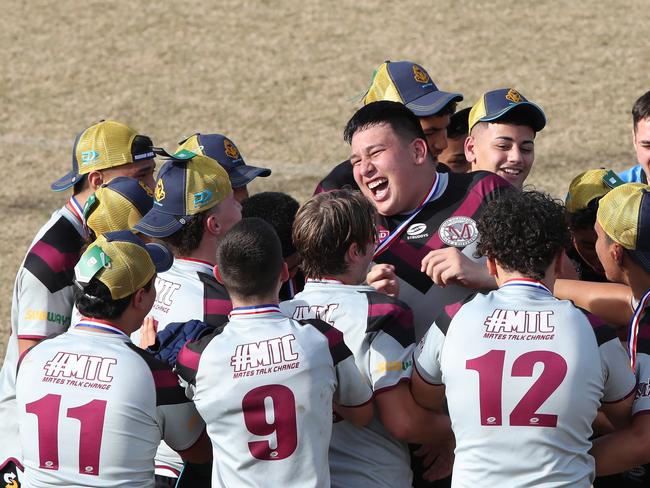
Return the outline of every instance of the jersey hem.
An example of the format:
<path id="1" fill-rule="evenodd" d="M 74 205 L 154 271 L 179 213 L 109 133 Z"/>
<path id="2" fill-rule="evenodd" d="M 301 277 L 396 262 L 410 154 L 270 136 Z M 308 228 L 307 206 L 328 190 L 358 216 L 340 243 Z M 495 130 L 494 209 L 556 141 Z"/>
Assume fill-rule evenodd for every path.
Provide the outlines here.
<path id="1" fill-rule="evenodd" d="M 19 339 L 28 340 L 42 340 L 46 338 L 48 336 L 44 335 L 17 335 L 18 340 Z"/>
<path id="2" fill-rule="evenodd" d="M 610 401 L 603 401 L 603 404 L 612 404 L 620 402 L 625 400 L 635 393 L 637 389 L 636 385 L 635 385 L 630 392 L 623 397 L 619 399 Z"/>
<path id="3" fill-rule="evenodd" d="M 420 378 L 427 384 L 431 386 L 435 386 L 439 387 L 445 385 L 442 383 L 438 383 L 432 382 L 428 380 L 422 375 L 418 369 L 417 362 L 418 361 L 413 361 L 413 363 L 414 369 Z"/>
<path id="4" fill-rule="evenodd" d="M 364 406 L 372 402 L 373 401 L 373 397 L 372 395 L 369 399 L 362 403 L 355 405 L 350 405 L 336 404 L 339 405 L 340 407 L 347 408 L 359 408 Z"/>
<path id="5" fill-rule="evenodd" d="M 384 387 L 378 389 L 373 392 L 373 397 L 375 397 L 380 394 L 391 390 L 396 387 L 400 384 L 404 382 L 410 382 L 410 378 L 401 378 L 398 382 L 392 385 Z"/>
<path id="6" fill-rule="evenodd" d="M 156 475 L 169 477 L 178 478 L 180 474 L 180 471 L 176 470 L 176 469 L 169 466 L 163 465 L 155 465 L 155 473 Z"/>

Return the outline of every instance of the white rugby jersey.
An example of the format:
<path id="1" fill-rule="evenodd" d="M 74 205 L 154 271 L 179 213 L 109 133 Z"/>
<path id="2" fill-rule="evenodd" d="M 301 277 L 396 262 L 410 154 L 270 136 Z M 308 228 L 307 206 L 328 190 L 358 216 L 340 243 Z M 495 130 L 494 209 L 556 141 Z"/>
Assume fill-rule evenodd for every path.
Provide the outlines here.
<path id="1" fill-rule="evenodd" d="M 156 299 L 149 315 L 153 317 L 158 323 L 158 332 L 162 331 L 169 323 L 182 322 L 197 319 L 214 326 L 218 326 L 226 323 L 232 306 L 226 290 L 212 275 L 213 265 L 207 262 L 189 258 L 175 257 L 173 265 L 168 271 L 158 274 L 155 281 L 156 293 Z M 182 468 L 183 462 L 176 452 L 163 442 L 160 447 L 156 456 L 156 474 L 172 477 L 177 477 Z M 137 330 L 130 336 L 134 344 L 139 345 L 141 331 Z"/>
<path id="2" fill-rule="evenodd" d="M 21 457 L 19 444 L 15 394 L 15 380 L 19 353 L 18 338 L 40 340 L 49 335 L 65 331 L 70 324 L 73 302 L 73 288 L 72 283 L 73 269 L 79 258 L 84 233 L 81 209 L 73 197 L 69 202 L 70 208 L 64 206 L 53 213 L 49 220 L 37 233 L 18 271 L 13 290 L 11 314 L 11 331 L 0 376 L 0 450 L 0 469 L 11 459 L 20 465 Z"/>
<path id="3" fill-rule="evenodd" d="M 364 378 L 376 394 L 393 387 L 400 382 L 409 379 L 411 374 L 412 354 L 415 341 L 412 312 L 404 302 L 377 292 L 373 287 L 346 285 L 336 280 L 308 280 L 303 291 L 291 300 L 281 303 L 280 307 L 284 313 L 296 320 L 321 319 L 342 332 L 346 344 L 352 352 L 356 363 Z M 329 455 L 330 471 L 332 487 L 366 486 L 399 488 L 411 486 L 412 475 L 407 444 L 396 439 L 386 431 L 376 411 L 371 424 L 363 428 L 358 428 L 343 419 L 336 419 L 333 427 Z"/>
<path id="4" fill-rule="evenodd" d="M 435 285 L 429 277 L 420 270 L 422 259 L 431 251 L 453 246 L 474 262 L 481 259 L 474 257 L 479 236 L 476 223 L 488 203 L 511 189 L 510 184 L 499 176 L 484 170 L 464 174 L 448 173 L 437 173 L 437 180 L 421 208 L 410 214 L 382 217 L 378 229 L 382 241 L 375 254 L 374 261 L 378 263 L 388 263 L 394 265 L 400 288 L 400 298 L 410 306 L 413 311 L 417 341 L 425 334 L 432 322 L 441 313 L 453 314 L 464 300 L 475 290 L 453 285 L 442 287 Z"/>
<path id="5" fill-rule="evenodd" d="M 186 344 L 178 355 L 176 370 L 193 388 L 196 407 L 206 422 L 213 449 L 212 487 L 262 486 L 295 487 L 329 487 L 328 449 L 332 426 L 332 400 L 343 406 L 360 406 L 371 400 L 372 392 L 362 379 L 351 352 L 344 343 L 342 333 L 321 320 L 294 321 L 283 315 L 277 305 L 235 308 L 226 327 L 218 327 L 212 335 Z"/>
<path id="6" fill-rule="evenodd" d="M 432 384 L 444 384 L 456 443 L 452 487 L 501 486 L 554 486 L 589 487 L 594 479 L 594 459 L 589 455 L 591 426 L 601 402 L 618 402 L 634 391 L 635 383 L 628 357 L 614 332 L 606 327 L 592 328 L 588 318 L 568 301 L 558 301 L 542 283 L 531 280 L 511 280 L 487 295 L 478 295 L 459 310 L 445 332 L 433 326 L 415 351 L 415 369 L 424 380 Z"/>
<path id="7" fill-rule="evenodd" d="M 106 322 L 85 319 L 66 333 L 43 341 L 24 355 L 19 366 L 17 381 L 17 398 L 20 439 L 24 453 L 24 485 L 30 487 L 62 486 L 72 487 L 154 487 L 154 456 L 161 437 L 177 450 L 189 449 L 203 432 L 204 424 L 192 403 L 185 396 L 169 366 L 132 344 L 128 336 Z M 97 332 L 80 329 L 81 325 L 99 330 Z"/>

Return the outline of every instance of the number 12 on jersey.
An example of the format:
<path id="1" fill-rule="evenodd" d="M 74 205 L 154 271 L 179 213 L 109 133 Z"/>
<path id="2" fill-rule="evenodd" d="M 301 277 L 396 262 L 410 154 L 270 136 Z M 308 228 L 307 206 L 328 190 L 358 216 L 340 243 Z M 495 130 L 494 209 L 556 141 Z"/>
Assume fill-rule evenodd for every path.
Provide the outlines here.
<path id="1" fill-rule="evenodd" d="M 560 385 L 566 376 L 567 370 L 567 364 L 563 357 L 551 351 L 538 350 L 526 352 L 515 359 L 512 366 L 511 377 L 532 377 L 535 364 L 542 363 L 543 369 L 539 377 L 522 397 L 509 415 L 509 426 L 557 427 L 557 415 L 537 413 L 538 410 Z M 481 425 L 488 426 L 502 426 L 502 389 L 506 350 L 492 350 L 482 356 L 466 361 L 466 369 L 477 371 L 479 378 L 479 396 Z"/>

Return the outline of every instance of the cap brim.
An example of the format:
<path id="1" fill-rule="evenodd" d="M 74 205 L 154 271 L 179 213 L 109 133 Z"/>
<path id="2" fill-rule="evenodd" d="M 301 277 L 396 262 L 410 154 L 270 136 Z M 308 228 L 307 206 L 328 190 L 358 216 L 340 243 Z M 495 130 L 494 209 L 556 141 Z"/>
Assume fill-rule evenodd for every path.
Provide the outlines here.
<path id="1" fill-rule="evenodd" d="M 463 100 L 462 94 L 456 93 L 451 93 L 440 91 L 433 91 L 422 96 L 410 102 L 405 104 L 416 116 L 421 117 L 432 116 L 443 110 L 446 106 L 453 102 L 459 102 Z"/>
<path id="2" fill-rule="evenodd" d="M 166 247 L 161 244 L 157 243 L 147 243 L 146 246 L 148 252 L 156 268 L 157 273 L 161 273 L 169 270 L 172 265 L 174 260 L 173 255 Z"/>
<path id="3" fill-rule="evenodd" d="M 267 177 L 272 173 L 271 169 L 244 165 L 232 168 L 228 173 L 229 178 L 231 182 L 231 186 L 234 188 L 239 188 L 248 184 L 257 177 Z"/>
<path id="4" fill-rule="evenodd" d="M 536 132 L 542 131 L 546 124 L 546 118 L 542 109 L 537 105 L 528 101 L 510 105 L 495 114 L 482 117 L 479 121 L 484 122 L 489 122 L 497 120 L 501 118 L 505 115 L 513 111 L 527 112 L 530 119 L 530 127 Z"/>
<path id="5" fill-rule="evenodd" d="M 75 171 L 71 171 L 50 185 L 53 191 L 63 191 L 69 189 L 79 180 L 79 175 Z"/>
<path id="6" fill-rule="evenodd" d="M 143 234 L 151 237 L 160 238 L 168 237 L 177 231 L 182 228 L 183 224 L 175 216 L 158 211 L 155 206 L 132 228 L 135 230 Z"/>

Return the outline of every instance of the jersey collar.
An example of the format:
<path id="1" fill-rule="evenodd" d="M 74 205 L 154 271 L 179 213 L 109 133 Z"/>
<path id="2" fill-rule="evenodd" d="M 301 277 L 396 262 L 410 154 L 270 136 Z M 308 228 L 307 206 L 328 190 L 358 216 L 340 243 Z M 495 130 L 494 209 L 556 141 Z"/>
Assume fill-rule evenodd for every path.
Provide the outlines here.
<path id="1" fill-rule="evenodd" d="M 229 318 L 241 318 L 245 319 L 250 318 L 269 318 L 286 317 L 282 313 L 278 305 L 279 304 L 262 304 L 262 305 L 239 307 L 233 308 L 229 314 Z"/>
<path id="2" fill-rule="evenodd" d="M 499 288 L 514 288 L 518 287 L 522 288 L 535 289 L 547 292 L 548 294 L 552 295 L 552 293 L 546 285 L 540 281 L 532 279 L 526 278 L 516 278 L 505 281 Z"/>
<path id="3" fill-rule="evenodd" d="M 206 261 L 192 258 L 182 257 L 174 257 L 174 264 L 185 268 L 189 268 L 206 273 L 211 275 L 214 268 L 214 264 Z"/>
<path id="4" fill-rule="evenodd" d="M 85 331 L 98 334 L 101 333 L 116 335 L 122 338 L 130 340 L 129 336 L 124 332 L 118 328 L 106 321 L 84 317 L 82 317 L 81 321 L 77 323 L 74 327 L 76 329 L 79 327 L 83 327 L 96 330 L 96 332 L 93 330 L 83 330 Z"/>

